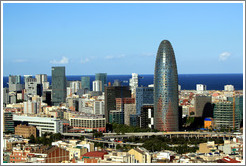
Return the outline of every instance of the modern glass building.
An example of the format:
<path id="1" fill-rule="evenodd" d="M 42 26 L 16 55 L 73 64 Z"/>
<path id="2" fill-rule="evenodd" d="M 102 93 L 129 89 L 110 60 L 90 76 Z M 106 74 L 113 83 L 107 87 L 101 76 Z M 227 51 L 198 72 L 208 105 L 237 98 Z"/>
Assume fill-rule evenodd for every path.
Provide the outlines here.
<path id="1" fill-rule="evenodd" d="M 88 89 L 90 92 L 90 77 L 88 76 L 84 77 L 81 77 L 81 88 L 86 89 Z"/>
<path id="2" fill-rule="evenodd" d="M 136 112 L 139 116 L 141 113 L 141 108 L 143 105 L 144 104 L 153 104 L 154 102 L 153 91 L 154 91 L 153 87 L 137 87 L 136 90 Z"/>
<path id="3" fill-rule="evenodd" d="M 163 40 L 160 44 L 158 49 L 155 66 L 154 83 L 154 125 L 155 129 L 162 131 L 178 131 L 178 124 L 179 126 L 178 117 L 178 79 L 176 62 L 174 52 L 171 43 L 167 40 Z"/>
<path id="4" fill-rule="evenodd" d="M 102 90 L 104 93 L 104 86 L 107 86 L 107 73 L 96 73 L 95 76 L 95 80 L 98 80 L 102 82 Z"/>
<path id="5" fill-rule="evenodd" d="M 65 67 L 52 67 L 52 104 L 56 106 L 60 104 L 61 103 L 65 103 L 66 101 L 66 80 L 65 71 Z"/>

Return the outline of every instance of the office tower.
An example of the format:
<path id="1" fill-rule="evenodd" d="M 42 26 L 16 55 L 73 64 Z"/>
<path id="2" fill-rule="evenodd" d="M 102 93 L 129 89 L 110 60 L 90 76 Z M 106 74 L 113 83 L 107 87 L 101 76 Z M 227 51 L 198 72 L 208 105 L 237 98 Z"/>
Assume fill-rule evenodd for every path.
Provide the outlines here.
<path id="1" fill-rule="evenodd" d="M 128 125 L 132 124 L 130 122 L 130 120 L 131 115 L 136 115 L 136 104 L 124 104 L 124 124 Z"/>
<path id="2" fill-rule="evenodd" d="M 102 90 L 104 93 L 104 87 L 107 86 L 107 73 L 96 73 L 95 76 L 95 80 L 98 80 L 102 82 Z"/>
<path id="3" fill-rule="evenodd" d="M 181 91 L 181 85 L 178 85 L 178 91 Z"/>
<path id="4" fill-rule="evenodd" d="M 243 119 L 243 95 L 238 95 L 240 96 L 235 96 L 235 112 L 238 112 L 238 116 L 240 123 Z M 233 97 L 228 97 L 227 100 L 231 102 L 233 102 Z"/>
<path id="5" fill-rule="evenodd" d="M 24 84 L 25 84 L 27 79 L 30 78 L 32 78 L 32 75 L 24 75 Z"/>
<path id="6" fill-rule="evenodd" d="M 109 114 L 109 123 L 124 124 L 124 113 L 122 111 L 118 110 L 111 110 Z"/>
<path id="7" fill-rule="evenodd" d="M 102 91 L 102 81 L 98 80 L 94 80 L 96 81 L 93 81 L 93 91 Z"/>
<path id="8" fill-rule="evenodd" d="M 36 76 L 35 74 L 36 81 L 37 79 L 37 84 L 43 85 L 42 86 L 42 90 L 48 90 L 49 86 L 49 82 L 47 80 L 47 75 L 45 74 L 37 74 Z"/>
<path id="9" fill-rule="evenodd" d="M 196 84 L 196 91 L 203 92 L 201 91 L 206 91 L 206 85 L 202 84 Z"/>
<path id="10" fill-rule="evenodd" d="M 122 98 L 131 97 L 131 91 L 130 91 L 128 86 L 114 86 L 110 87 L 107 87 L 106 86 L 104 95 L 105 101 L 105 113 L 106 121 L 108 124 L 109 120 L 109 114 L 111 110 L 116 110 L 116 98 Z"/>
<path id="11" fill-rule="evenodd" d="M 80 88 L 80 81 L 71 81 L 70 83 L 70 87 L 72 91 L 72 94 L 75 94 Z"/>
<path id="12" fill-rule="evenodd" d="M 133 95 L 137 94 L 136 93 L 136 89 L 138 86 L 138 79 L 139 81 L 138 74 L 136 73 L 132 73 L 132 77 L 129 81 L 129 83 L 130 89 Z"/>
<path id="13" fill-rule="evenodd" d="M 61 103 L 65 103 L 66 101 L 66 80 L 65 71 L 65 67 L 52 67 L 52 101 L 53 105 L 57 106 L 58 105 Z"/>
<path id="14" fill-rule="evenodd" d="M 104 111 L 105 108 L 104 101 L 95 101 L 94 104 L 94 114 L 105 114 L 105 109 Z"/>
<path id="15" fill-rule="evenodd" d="M 29 100 L 27 102 L 23 102 L 24 108 L 24 114 L 37 114 L 37 102 Z"/>
<path id="16" fill-rule="evenodd" d="M 8 82 L 9 86 L 9 92 L 13 92 L 22 91 L 23 87 L 23 85 L 21 83 L 21 76 L 19 75 L 9 75 L 9 84 Z"/>
<path id="17" fill-rule="evenodd" d="M 234 91 L 234 86 L 232 85 L 225 85 L 224 87 L 224 91 L 229 91 L 230 92 Z"/>
<path id="18" fill-rule="evenodd" d="M 25 84 L 25 91 L 26 89 L 25 96 L 26 94 L 25 99 L 26 100 L 28 95 L 37 95 L 42 96 L 42 90 L 43 92 L 42 85 L 43 84 L 37 83 L 37 82 L 36 78 L 27 78 Z"/>
<path id="19" fill-rule="evenodd" d="M 90 77 L 88 76 L 84 77 L 81 77 L 81 88 L 84 89 L 88 89 L 90 92 Z"/>
<path id="20" fill-rule="evenodd" d="M 178 121 L 178 79 L 176 62 L 174 52 L 171 43 L 167 40 L 163 40 L 160 44 L 157 54 L 155 66 L 154 83 L 154 123 L 155 129 L 162 131 L 177 131 L 179 122 Z"/>
<path id="21" fill-rule="evenodd" d="M 8 103 L 9 105 L 9 89 L 7 88 L 3 88 L 3 105 L 5 108 Z"/>
<path id="22" fill-rule="evenodd" d="M 152 104 L 150 105 L 144 105 L 141 107 L 141 111 L 140 122 L 141 122 L 140 127 L 143 128 L 149 128 L 154 129 L 154 105 Z"/>
<path id="23" fill-rule="evenodd" d="M 223 102 L 219 102 L 215 103 L 214 112 L 214 119 L 215 127 L 218 128 L 225 128 L 229 129 L 230 127 L 232 130 L 233 126 L 233 102 L 229 101 L 225 101 Z M 241 122 L 240 118 L 240 114 L 239 110 L 235 109 L 235 128 L 239 129 L 240 122 Z"/>
<path id="24" fill-rule="evenodd" d="M 153 104 L 154 102 L 154 88 L 152 87 L 137 87 L 136 90 L 136 111 L 137 115 L 140 115 L 141 113 L 141 108 L 143 105 L 144 104 Z"/>
<path id="25" fill-rule="evenodd" d="M 13 113 L 11 112 L 4 112 L 3 123 L 4 124 L 3 131 L 5 132 L 9 131 L 7 132 L 10 132 L 14 133 L 14 128 Z"/>
<path id="26" fill-rule="evenodd" d="M 211 96 L 197 95 L 194 98 L 194 104 L 195 116 L 197 117 L 201 117 L 205 114 L 208 114 L 204 117 L 211 117 L 213 116 L 213 112 L 211 111 L 213 111 L 209 105 L 211 105 L 212 101 L 212 97 Z"/>

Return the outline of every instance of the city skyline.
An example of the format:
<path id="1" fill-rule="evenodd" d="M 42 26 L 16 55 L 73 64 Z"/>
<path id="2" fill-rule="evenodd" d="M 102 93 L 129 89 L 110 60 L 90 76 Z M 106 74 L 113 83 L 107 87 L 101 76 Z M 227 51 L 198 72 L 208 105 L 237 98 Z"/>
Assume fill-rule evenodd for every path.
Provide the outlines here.
<path id="1" fill-rule="evenodd" d="M 166 38 L 174 45 L 179 74 L 237 73 L 243 73 L 243 3 L 186 3 L 125 3 L 121 4 L 113 3 L 102 3 L 98 4 L 82 3 L 57 3 L 53 4 L 45 3 L 36 3 L 32 4 L 26 3 L 4 3 L 3 6 L 3 54 L 3 75 L 24 75 L 28 74 L 33 75 L 41 73 L 51 75 L 51 67 L 56 66 L 65 66 L 67 75 L 92 75 L 103 72 L 109 75 L 117 74 L 121 75 L 133 73 L 146 74 L 154 74 L 154 65 L 157 47 L 158 43 Z"/>

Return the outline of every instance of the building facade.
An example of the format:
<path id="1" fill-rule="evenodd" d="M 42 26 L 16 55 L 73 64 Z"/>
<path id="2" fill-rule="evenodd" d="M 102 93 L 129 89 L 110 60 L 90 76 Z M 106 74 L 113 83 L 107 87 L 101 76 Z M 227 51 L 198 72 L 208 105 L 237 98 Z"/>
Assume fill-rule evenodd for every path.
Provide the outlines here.
<path id="1" fill-rule="evenodd" d="M 88 76 L 84 77 L 81 77 L 81 88 L 86 89 L 88 89 L 90 92 L 90 77 Z"/>
<path id="2" fill-rule="evenodd" d="M 93 80 L 93 91 L 102 91 L 102 86 L 103 88 L 102 81 L 98 80 L 95 80 L 94 82 Z"/>
<path id="3" fill-rule="evenodd" d="M 104 87 L 107 86 L 107 73 L 96 73 L 95 76 L 95 80 L 98 80 L 102 82 L 102 90 L 104 93 Z"/>
<path id="4" fill-rule="evenodd" d="M 152 87 L 137 87 L 136 90 L 136 110 L 138 115 L 142 114 L 141 113 L 141 108 L 143 105 L 144 104 L 153 104 L 154 102 L 154 88 Z"/>
<path id="5" fill-rule="evenodd" d="M 20 124 L 19 126 L 18 124 L 15 128 L 15 135 L 19 135 L 23 137 L 23 138 L 27 138 L 31 136 L 32 134 L 36 139 L 37 134 L 36 136 L 36 127 L 32 126 L 30 126 Z"/>
<path id="6" fill-rule="evenodd" d="M 110 86 L 112 87 L 107 87 L 106 86 L 104 95 L 105 103 L 105 115 L 106 121 L 108 124 L 109 120 L 109 116 L 110 110 L 116 110 L 116 98 L 122 98 L 131 97 L 131 92 L 129 88 L 129 86 Z"/>
<path id="7" fill-rule="evenodd" d="M 66 101 L 66 80 L 65 71 L 65 67 L 52 67 L 52 101 L 53 105 L 57 106 L 58 105 L 61 103 L 65 103 Z"/>
<path id="8" fill-rule="evenodd" d="M 154 121 L 155 129 L 162 131 L 177 131 L 179 122 L 178 121 L 178 78 L 176 62 L 174 52 L 171 43 L 167 40 L 163 40 L 160 44 L 157 54 L 155 66 L 154 83 L 154 111 L 155 109 L 154 117 Z"/>

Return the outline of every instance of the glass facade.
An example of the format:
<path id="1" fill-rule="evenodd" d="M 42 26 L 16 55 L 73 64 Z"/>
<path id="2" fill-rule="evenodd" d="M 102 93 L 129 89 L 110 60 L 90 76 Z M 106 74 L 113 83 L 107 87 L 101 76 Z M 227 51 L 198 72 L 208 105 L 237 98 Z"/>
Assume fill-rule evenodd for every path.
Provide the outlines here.
<path id="1" fill-rule="evenodd" d="M 86 89 L 88 89 L 90 92 L 90 77 L 88 76 L 86 77 L 81 77 L 81 88 Z"/>
<path id="2" fill-rule="evenodd" d="M 104 93 L 104 86 L 107 86 L 107 73 L 96 73 L 95 76 L 95 80 L 98 80 L 102 82 L 102 90 Z"/>
<path id="3" fill-rule="evenodd" d="M 139 116 L 141 113 L 141 108 L 143 105 L 144 104 L 153 104 L 154 102 L 153 91 L 154 91 L 153 87 L 137 87 L 136 90 L 136 111 Z"/>
<path id="4" fill-rule="evenodd" d="M 154 83 L 154 123 L 155 129 L 162 131 L 178 131 L 178 79 L 176 62 L 174 52 L 171 43 L 167 40 L 163 40 L 160 44 L 157 54 L 155 66 Z"/>
<path id="5" fill-rule="evenodd" d="M 65 71 L 65 67 L 52 67 L 52 101 L 53 105 L 57 105 L 56 106 L 63 102 L 64 104 L 66 101 L 66 80 Z"/>

